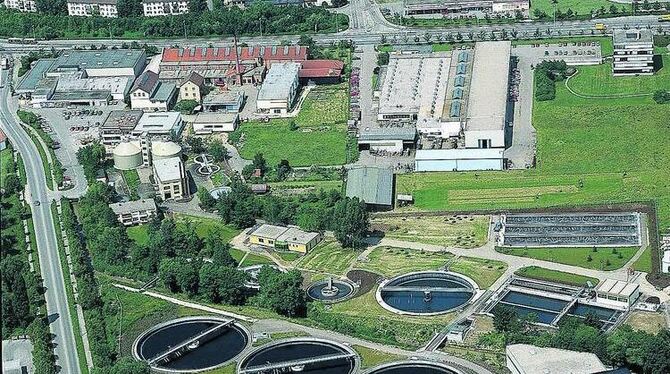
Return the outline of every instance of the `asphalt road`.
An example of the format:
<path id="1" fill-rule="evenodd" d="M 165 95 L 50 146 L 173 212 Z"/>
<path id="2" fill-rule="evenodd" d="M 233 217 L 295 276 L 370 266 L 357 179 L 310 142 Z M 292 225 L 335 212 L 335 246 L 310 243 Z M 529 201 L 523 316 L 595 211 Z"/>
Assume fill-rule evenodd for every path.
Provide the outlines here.
<path id="1" fill-rule="evenodd" d="M 51 332 L 55 335 L 54 339 L 57 364 L 61 369 L 61 373 L 74 374 L 80 373 L 77 353 L 70 312 L 68 306 L 63 273 L 59 259 L 55 228 L 50 208 L 50 201 L 47 196 L 46 178 L 41 160 L 38 152 L 31 140 L 16 121 L 9 106 L 9 84 L 0 91 L 0 124 L 15 148 L 22 156 L 25 166 L 29 191 L 26 195 L 26 200 L 31 206 L 43 283 L 46 289 L 45 295 Z M 4 83 L 7 79 L 7 71 L 3 70 L 1 76 Z M 39 206 L 35 205 L 36 200 L 40 202 Z"/>

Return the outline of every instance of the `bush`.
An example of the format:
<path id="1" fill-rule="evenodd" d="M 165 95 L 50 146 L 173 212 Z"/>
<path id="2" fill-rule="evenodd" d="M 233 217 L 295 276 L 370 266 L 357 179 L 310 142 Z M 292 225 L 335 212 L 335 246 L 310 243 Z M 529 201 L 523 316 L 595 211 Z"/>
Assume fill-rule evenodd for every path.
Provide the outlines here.
<path id="1" fill-rule="evenodd" d="M 658 90 L 654 92 L 653 98 L 656 103 L 661 104 L 665 104 L 670 103 L 670 91 Z"/>

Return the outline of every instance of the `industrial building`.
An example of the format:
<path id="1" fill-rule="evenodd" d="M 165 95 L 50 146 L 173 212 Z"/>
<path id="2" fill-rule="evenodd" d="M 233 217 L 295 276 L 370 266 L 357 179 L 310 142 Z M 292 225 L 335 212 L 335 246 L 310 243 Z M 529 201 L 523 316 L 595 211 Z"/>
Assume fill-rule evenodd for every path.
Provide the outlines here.
<path id="1" fill-rule="evenodd" d="M 183 129 L 183 121 L 180 112 L 157 112 L 155 113 L 144 113 L 133 130 L 131 132 L 131 136 L 138 138 L 144 136 L 170 138 L 175 136 L 179 137 Z"/>
<path id="2" fill-rule="evenodd" d="M 299 74 L 300 64 L 293 62 L 276 63 L 271 66 L 259 92 L 256 103 L 258 112 L 278 115 L 287 114 L 290 110 L 296 97 L 299 85 L 298 72 Z"/>
<path id="3" fill-rule="evenodd" d="M 124 111 L 118 110 L 110 112 L 100 128 L 101 143 L 109 149 L 116 146 L 126 138 L 137 125 L 143 114 L 143 111 L 137 110 Z"/>
<path id="4" fill-rule="evenodd" d="M 158 207 L 153 199 L 145 199 L 141 200 L 108 204 L 116 216 L 118 221 L 125 226 L 130 226 L 148 223 L 157 215 Z"/>
<path id="5" fill-rule="evenodd" d="M 241 111 L 245 98 L 244 92 L 239 90 L 216 90 L 216 89 L 204 96 L 202 104 L 204 111 L 213 112 L 227 112 L 236 113 Z"/>
<path id="6" fill-rule="evenodd" d="M 472 17 L 483 18 L 487 15 L 492 16 L 515 17 L 520 14 L 525 18 L 529 18 L 530 0 L 406 0 L 403 2 L 405 16 L 424 17 L 444 17 L 453 18 Z"/>
<path id="7" fill-rule="evenodd" d="M 176 15 L 188 13 L 188 0 L 142 0 L 143 12 L 145 17 Z"/>
<path id="8" fill-rule="evenodd" d="M 506 365 L 512 374 L 564 373 L 579 374 L 593 374 L 606 372 L 608 369 L 595 354 L 554 348 L 543 348 L 526 344 L 511 344 L 506 347 Z"/>
<path id="9" fill-rule="evenodd" d="M 321 84 L 331 84 L 340 82 L 341 80 L 344 67 L 344 63 L 339 60 L 325 60 L 321 59 L 319 60 L 308 60 L 300 62 L 301 66 L 299 73 L 299 76 L 301 83 L 306 84 L 310 83 Z"/>
<path id="10" fill-rule="evenodd" d="M 190 74 L 180 81 L 178 88 L 179 90 L 179 101 L 184 100 L 193 100 L 199 103 L 201 102 L 203 93 L 206 87 L 205 85 L 204 78 L 199 74 L 195 72 L 191 72 Z"/>
<path id="11" fill-rule="evenodd" d="M 164 200 L 181 200 L 190 196 L 190 192 L 189 181 L 184 164 L 179 157 L 166 158 L 168 159 L 155 160 L 153 163 L 153 171 L 158 195 Z"/>
<path id="12" fill-rule="evenodd" d="M 118 17 L 117 0 L 68 0 L 67 3 L 68 15 L 73 16 L 86 16 L 84 17 L 97 16 L 113 18 Z"/>
<path id="13" fill-rule="evenodd" d="M 196 72 L 215 85 L 256 84 L 262 81 L 266 69 L 276 62 L 297 62 L 307 60 L 308 52 L 307 46 L 263 46 L 257 45 L 244 47 L 202 47 L 180 48 L 167 48 L 163 49 L 160 65 L 160 79 L 182 79 L 192 72 Z"/>
<path id="14" fill-rule="evenodd" d="M 503 160 L 504 149 L 445 149 L 433 150 L 428 149 L 424 150 L 417 150 L 415 156 L 415 171 L 419 172 L 426 171 L 463 171 L 486 170 L 503 170 L 504 165 Z"/>
<path id="15" fill-rule="evenodd" d="M 35 0 L 5 0 L 4 4 L 6 8 L 10 9 L 14 9 L 23 12 L 37 12 L 37 8 L 36 5 Z"/>
<path id="16" fill-rule="evenodd" d="M 305 254 L 317 245 L 323 238 L 321 234 L 314 232 L 306 232 L 294 227 L 287 227 L 267 224 L 263 224 L 254 230 L 249 234 L 249 243 L 259 245 L 276 249 L 293 251 Z"/>
<path id="17" fill-rule="evenodd" d="M 235 130 L 239 124 L 239 113 L 226 113 L 206 112 L 202 112 L 198 114 L 193 122 L 193 132 L 198 135 L 215 133 L 216 132 L 231 132 Z"/>
<path id="18" fill-rule="evenodd" d="M 137 77 L 143 70 L 146 65 L 146 53 L 142 50 L 107 49 L 105 50 L 65 50 L 53 63 L 47 75 L 51 76 L 74 71 L 81 70 L 85 71 L 87 77 L 116 77 L 120 76 Z"/>
<path id="19" fill-rule="evenodd" d="M 361 130 L 358 136 L 358 141 L 359 149 L 366 150 L 392 152 L 401 152 L 405 149 L 414 146 L 417 138 L 417 133 L 415 127 L 388 127 L 384 128 L 366 128 Z"/>
<path id="20" fill-rule="evenodd" d="M 148 111 L 169 111 L 176 101 L 177 95 L 177 89 L 174 83 L 159 81 L 159 75 L 151 71 L 144 71 L 135 82 L 130 92 L 131 109 L 138 109 Z"/>
<path id="21" fill-rule="evenodd" d="M 351 198 L 355 197 L 364 202 L 369 209 L 374 210 L 387 210 L 393 208 L 393 197 L 394 177 L 393 172 L 390 168 L 368 167 L 359 167 L 350 169 L 347 173 L 346 190 L 346 196 Z"/>
<path id="22" fill-rule="evenodd" d="M 631 307 L 636 302 L 640 295 L 639 285 L 622 281 L 607 279 L 596 288 L 596 301 L 600 303 L 627 309 Z"/>
<path id="23" fill-rule="evenodd" d="M 613 34 L 614 53 L 613 56 L 613 76 L 620 76 L 651 75 L 654 73 L 653 49 L 653 34 L 652 30 L 646 29 L 614 29 Z"/>

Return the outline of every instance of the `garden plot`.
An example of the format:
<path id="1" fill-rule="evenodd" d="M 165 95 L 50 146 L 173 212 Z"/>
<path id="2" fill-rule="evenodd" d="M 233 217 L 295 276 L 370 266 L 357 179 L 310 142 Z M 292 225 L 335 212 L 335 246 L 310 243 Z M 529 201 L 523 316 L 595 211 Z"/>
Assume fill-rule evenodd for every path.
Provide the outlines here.
<path id="1" fill-rule="evenodd" d="M 393 239 L 452 247 L 467 248 L 473 248 L 481 246 L 486 243 L 489 224 L 489 216 L 449 215 L 447 216 L 422 216 L 392 217 L 378 216 L 372 218 L 371 223 L 373 228 L 384 232 L 385 237 Z"/>

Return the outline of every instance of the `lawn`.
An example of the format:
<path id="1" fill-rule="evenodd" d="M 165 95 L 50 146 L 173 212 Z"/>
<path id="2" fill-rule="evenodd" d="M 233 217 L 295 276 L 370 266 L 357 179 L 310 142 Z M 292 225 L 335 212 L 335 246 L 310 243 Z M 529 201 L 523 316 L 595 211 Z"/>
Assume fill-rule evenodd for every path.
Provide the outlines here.
<path id="1" fill-rule="evenodd" d="M 316 272 L 320 272 L 337 275 L 343 275 L 348 269 L 351 264 L 359 253 L 355 250 L 342 248 L 337 242 L 331 239 L 326 239 L 320 244 L 299 260 L 295 266 L 298 268 Z"/>
<path id="2" fill-rule="evenodd" d="M 466 275 L 474 280 L 481 289 L 488 289 L 505 271 L 508 267 L 506 263 L 500 261 L 478 258 L 460 256 L 449 264 L 449 270 L 455 272 Z"/>
<path id="3" fill-rule="evenodd" d="M 140 184 L 140 179 L 137 170 L 134 169 L 130 170 L 126 170 L 122 171 L 123 178 L 129 190 L 131 196 L 136 195 L 137 193 L 137 189 Z"/>
<path id="4" fill-rule="evenodd" d="M 605 0 L 558 0 L 556 9 L 565 12 L 570 9 L 580 15 L 589 15 L 593 11 L 600 9 L 603 6 L 608 13 L 611 5 L 615 4 L 620 12 L 623 8 L 624 4 L 618 4 Z M 531 3 L 531 17 L 536 9 L 545 12 L 549 17 L 553 17 L 554 11 L 554 6 L 551 0 L 533 0 Z M 627 9 L 630 13 L 630 5 L 628 5 Z"/>
<path id="5" fill-rule="evenodd" d="M 578 94 L 589 96 L 623 95 L 652 94 L 657 90 L 663 89 L 670 90 L 670 55 L 662 55 L 663 67 L 652 76 L 634 77 L 614 77 L 612 74 L 612 68 L 611 63 L 589 66 L 579 66 L 577 75 L 571 78 L 568 82 L 569 87 Z"/>
<path id="6" fill-rule="evenodd" d="M 317 192 L 321 190 L 327 191 L 330 190 L 334 190 L 341 191 L 343 183 L 341 180 L 321 180 L 319 181 L 294 181 L 274 182 L 269 184 L 273 192 L 279 191 L 292 190 L 301 190 Z"/>
<path id="7" fill-rule="evenodd" d="M 239 266 L 244 267 L 256 265 L 259 265 L 274 264 L 274 261 L 267 257 L 251 253 L 249 253 L 240 264 Z"/>
<path id="8" fill-rule="evenodd" d="M 365 261 L 358 261 L 354 267 L 373 272 L 387 277 L 391 277 L 402 274 L 418 271 L 436 270 L 444 266 L 456 256 L 447 252 L 430 252 L 410 249 L 382 246 L 375 249 L 369 253 Z"/>
<path id="9" fill-rule="evenodd" d="M 241 142 L 237 144 L 242 157 L 246 159 L 252 159 L 256 153 L 262 153 L 270 165 L 276 165 L 283 159 L 287 159 L 292 166 L 338 165 L 346 163 L 346 124 L 348 117 L 348 109 L 349 101 L 347 83 L 334 85 L 317 86 L 310 91 L 302 106 L 298 115 L 292 119 L 273 119 L 266 123 L 255 121 L 245 123 L 230 137 L 235 138 L 242 135 Z M 298 128 L 291 131 L 289 123 L 294 120 Z"/>
<path id="10" fill-rule="evenodd" d="M 405 358 L 402 356 L 380 351 L 376 350 L 366 347 L 358 345 L 353 345 L 352 347 L 359 355 L 361 359 L 361 368 L 365 369 L 377 366 L 386 363 L 401 360 Z"/>
<path id="11" fill-rule="evenodd" d="M 599 280 L 595 278 L 569 273 L 533 266 L 528 266 L 520 269 L 515 272 L 516 275 L 523 277 L 534 279 L 567 284 L 569 285 L 582 286 L 586 285 L 589 280 L 594 287 L 599 283 Z"/>
<path id="12" fill-rule="evenodd" d="M 668 129 L 668 107 L 654 103 L 650 98 L 606 99 L 582 99 L 570 94 L 563 85 L 557 85 L 556 100 L 534 103 L 533 122 L 537 130 L 537 168 L 528 170 L 514 170 L 498 172 L 426 173 L 399 174 L 396 179 L 396 193 L 408 193 L 414 195 L 415 205 L 404 210 L 470 211 L 500 209 L 558 207 L 656 200 L 660 227 L 670 227 L 670 167 L 670 133 Z"/>
<path id="13" fill-rule="evenodd" d="M 585 42 L 591 42 L 596 41 L 600 43 L 602 56 L 612 56 L 614 50 L 612 38 L 607 36 L 578 36 L 576 37 L 550 38 L 540 39 L 525 39 L 512 41 L 513 46 L 519 45 L 542 44 L 555 44 L 562 43 Z"/>
<path id="14" fill-rule="evenodd" d="M 240 230 L 228 225 L 223 224 L 220 220 L 211 218 L 198 217 L 180 214 L 175 214 L 175 219 L 177 223 L 178 227 L 184 225 L 187 220 L 194 225 L 196 233 L 200 238 L 204 239 L 211 232 L 219 234 L 224 241 L 228 242 L 240 233 Z M 148 225 L 129 226 L 126 230 L 130 239 L 141 245 L 147 244 L 149 239 L 148 233 L 149 227 Z"/>
<path id="15" fill-rule="evenodd" d="M 652 271 L 651 254 L 651 250 L 648 246 L 637 260 L 633 263 L 632 267 L 637 271 L 645 272 L 650 274 Z"/>
<path id="16" fill-rule="evenodd" d="M 618 269 L 625 265 L 634 255 L 638 251 L 639 247 L 605 248 L 598 248 L 595 253 L 592 248 L 521 248 L 497 247 L 496 250 L 502 253 L 518 256 L 553 262 L 586 268 L 609 271 Z"/>
<path id="17" fill-rule="evenodd" d="M 12 149 L 8 147 L 0 151 L 0 180 L 2 180 L 2 184 L 4 185 L 4 178 L 6 177 L 7 173 L 7 169 L 12 160 Z"/>
<path id="18" fill-rule="evenodd" d="M 467 248 L 474 248 L 484 245 L 487 239 L 489 223 L 489 216 L 470 216 L 458 215 L 421 217 L 423 216 L 389 217 L 381 215 L 371 218 L 371 225 L 375 228 L 383 231 L 385 237 L 393 239 L 452 247 Z"/>

